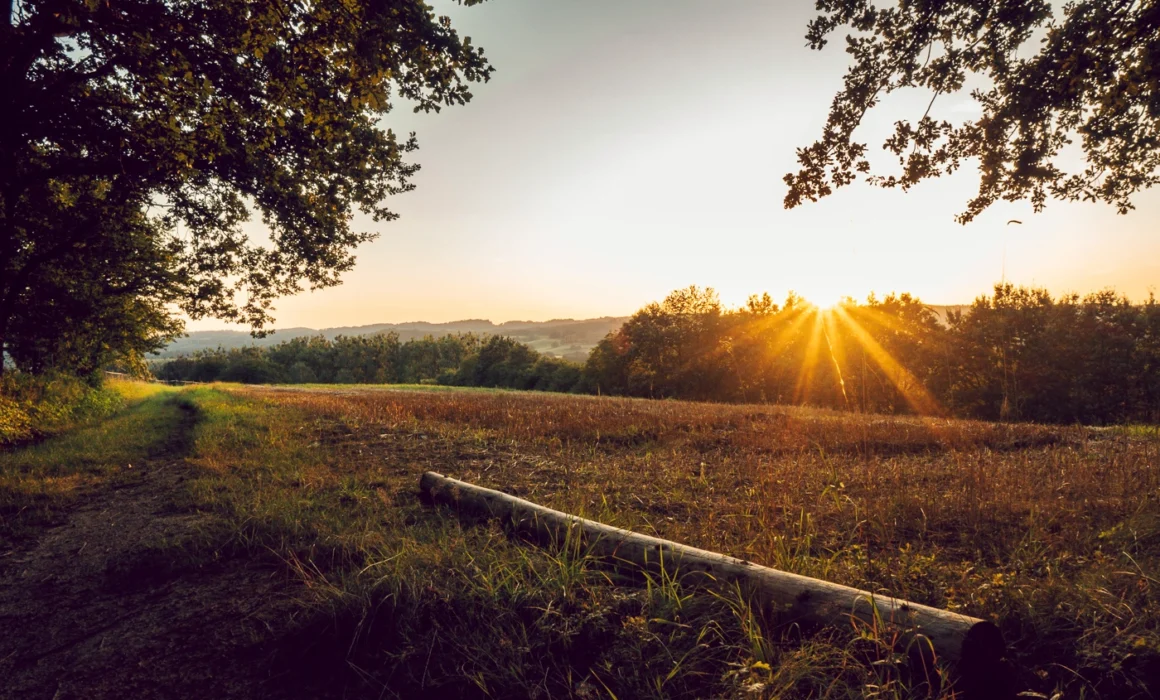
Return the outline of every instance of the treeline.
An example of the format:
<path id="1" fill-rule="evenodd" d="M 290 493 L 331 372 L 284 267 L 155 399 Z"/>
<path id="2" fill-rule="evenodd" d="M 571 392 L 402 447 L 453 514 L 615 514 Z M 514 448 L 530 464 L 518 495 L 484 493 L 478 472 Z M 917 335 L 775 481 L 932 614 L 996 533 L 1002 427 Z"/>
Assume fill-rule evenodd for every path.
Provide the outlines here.
<path id="1" fill-rule="evenodd" d="M 464 334 L 400 341 L 398 334 L 393 332 L 379 335 L 296 338 L 268 348 L 248 347 L 239 349 L 203 351 L 164 363 L 155 371 L 159 379 L 204 382 L 220 381 L 248 383 L 420 383 L 552 391 L 573 391 L 581 380 L 581 366 L 558 358 L 542 355 L 531 348 L 507 337 Z"/>
<path id="2" fill-rule="evenodd" d="M 632 396 L 722 401 L 806 404 L 870 412 L 901 412 L 1049 422 L 1101 423 L 1160 420 L 1160 306 L 1154 298 L 1137 305 L 1111 291 L 1054 298 L 1044 290 L 1002 284 L 964 310 L 941 318 L 917 299 L 903 293 L 859 303 L 849 300 L 825 312 L 792 295 L 780 308 L 768 295 L 754 296 L 741 309 L 723 309 L 714 291 L 690 287 L 642 309 L 594 349 L 585 367 L 585 384 L 593 391 Z"/>
<path id="3" fill-rule="evenodd" d="M 583 366 L 539 353 L 509 337 L 466 334 L 401 342 L 396 334 L 351 337 L 294 339 L 272 347 L 209 351 L 167 362 L 156 372 L 161 379 L 262 383 L 424 383 L 715 401 L 797 404 L 876 413 L 904 413 L 1063 423 L 1157 422 L 1160 418 L 1160 305 L 1152 298 L 1140 305 L 1110 291 L 1053 298 L 1047 291 L 1003 284 L 965 310 L 942 317 L 908 293 L 845 303 L 824 311 L 793 294 L 780 306 L 766 294 L 752 296 L 741 309 L 724 308 L 713 290 L 688 287 L 643 308 L 596 346 Z"/>

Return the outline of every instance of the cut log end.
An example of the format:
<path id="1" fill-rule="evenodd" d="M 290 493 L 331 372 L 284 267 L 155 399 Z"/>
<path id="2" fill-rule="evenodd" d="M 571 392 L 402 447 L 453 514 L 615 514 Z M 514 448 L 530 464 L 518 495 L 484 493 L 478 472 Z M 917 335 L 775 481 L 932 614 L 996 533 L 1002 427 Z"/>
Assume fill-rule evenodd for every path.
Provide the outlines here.
<path id="1" fill-rule="evenodd" d="M 987 673 L 999 667 L 1006 652 L 1006 645 L 1002 634 L 998 626 L 989 621 L 979 620 L 968 629 L 962 641 L 961 657 L 958 664 L 961 672 L 966 673 Z"/>

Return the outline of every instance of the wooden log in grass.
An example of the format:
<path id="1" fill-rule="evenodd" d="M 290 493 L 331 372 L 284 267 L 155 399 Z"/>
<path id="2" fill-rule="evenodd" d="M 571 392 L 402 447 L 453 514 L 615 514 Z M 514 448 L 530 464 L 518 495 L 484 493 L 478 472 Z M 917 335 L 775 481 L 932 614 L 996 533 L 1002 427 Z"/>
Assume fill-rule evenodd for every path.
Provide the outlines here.
<path id="1" fill-rule="evenodd" d="M 953 663 L 969 685 L 990 684 L 989 680 L 1003 675 L 1001 668 L 1005 647 L 1001 633 L 992 622 L 759 565 L 744 560 L 637 533 L 547 508 L 529 501 L 428 471 L 420 479 L 420 489 L 431 501 L 453 506 L 463 513 L 499 519 L 518 532 L 542 542 L 563 542 L 568 537 L 580 537 L 587 552 L 598 557 L 607 557 L 654 572 L 662 569 L 688 583 L 690 576 L 739 586 L 763 605 L 786 614 L 788 619 L 816 625 L 850 624 L 854 618 L 883 631 L 901 632 L 910 649 L 934 650 L 936 658 Z"/>

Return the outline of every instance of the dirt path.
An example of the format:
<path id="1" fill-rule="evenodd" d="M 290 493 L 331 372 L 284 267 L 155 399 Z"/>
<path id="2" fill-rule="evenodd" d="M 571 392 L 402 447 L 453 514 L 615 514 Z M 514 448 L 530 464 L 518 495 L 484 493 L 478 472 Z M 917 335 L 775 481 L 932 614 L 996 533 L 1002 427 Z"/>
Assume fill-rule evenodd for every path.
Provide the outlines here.
<path id="1" fill-rule="evenodd" d="M 293 583 L 269 566 L 239 559 L 198 566 L 174 564 L 173 543 L 185 541 L 208 523 L 203 516 L 183 513 L 172 507 L 173 497 L 193 468 L 179 458 L 139 465 L 141 476 L 128 485 L 93 488 L 62 525 L 45 530 L 34 544 L 0 557 L 0 698 L 252 698 L 273 696 L 266 640 L 291 617 Z"/>

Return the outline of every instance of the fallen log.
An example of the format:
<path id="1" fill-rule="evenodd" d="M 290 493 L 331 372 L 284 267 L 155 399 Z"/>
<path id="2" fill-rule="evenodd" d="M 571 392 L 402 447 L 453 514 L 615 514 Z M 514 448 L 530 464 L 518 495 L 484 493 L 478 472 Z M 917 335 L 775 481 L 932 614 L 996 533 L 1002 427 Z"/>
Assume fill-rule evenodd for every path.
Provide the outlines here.
<path id="1" fill-rule="evenodd" d="M 935 658 L 952 663 L 970 685 L 987 684 L 1003 674 L 1001 668 L 1005 645 L 998 627 L 988 621 L 763 566 L 740 559 L 629 531 L 554 510 L 510 495 L 427 471 L 420 479 L 420 491 L 433 502 L 447 504 L 469 514 L 499 519 L 519 533 L 542 542 L 564 542 L 567 537 L 578 537 L 588 553 L 598 557 L 607 557 L 655 572 L 662 569 L 688 583 L 690 577 L 737 585 L 771 611 L 803 623 L 823 625 L 848 624 L 855 619 L 879 629 L 901 632 L 911 649 L 933 650 Z"/>

